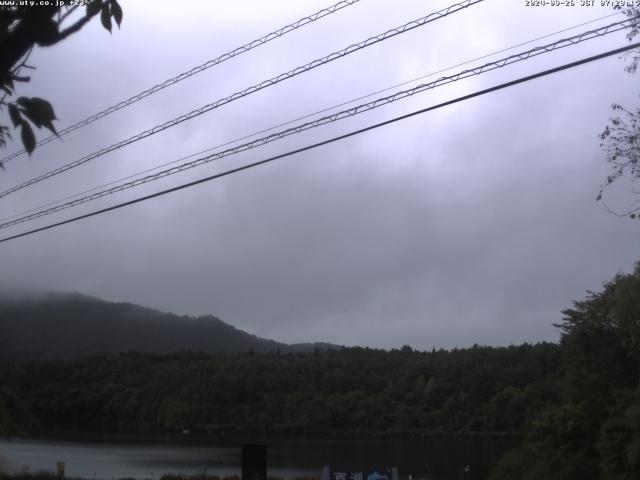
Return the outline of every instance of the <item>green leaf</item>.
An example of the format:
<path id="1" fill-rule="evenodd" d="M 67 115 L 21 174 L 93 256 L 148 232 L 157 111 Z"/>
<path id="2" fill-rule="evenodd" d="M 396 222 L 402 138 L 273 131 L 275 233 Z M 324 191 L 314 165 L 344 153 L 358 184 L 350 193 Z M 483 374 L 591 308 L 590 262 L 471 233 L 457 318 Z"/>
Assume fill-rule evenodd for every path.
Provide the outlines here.
<path id="1" fill-rule="evenodd" d="M 92 16 L 96 14 L 100 9 L 102 4 L 101 0 L 92 0 L 86 7 L 86 15 L 88 16 Z"/>
<path id="2" fill-rule="evenodd" d="M 28 108 L 28 106 L 30 103 L 30 99 L 26 97 L 19 97 L 17 100 L 17 104 L 25 108 Z"/>
<path id="3" fill-rule="evenodd" d="M 42 127 L 42 123 L 37 115 L 33 110 L 31 99 L 26 97 L 19 97 L 17 100 L 17 104 L 23 108 L 20 111 L 20 113 L 27 117 L 36 127 L 40 128 Z"/>
<path id="4" fill-rule="evenodd" d="M 105 29 L 106 29 L 111 33 L 112 28 L 110 15 L 109 6 L 108 4 L 104 4 L 101 11 L 101 22 Z"/>
<path id="5" fill-rule="evenodd" d="M 8 109 L 11 120 L 14 126 L 14 127 L 18 127 L 23 121 L 19 110 L 15 104 L 11 103 L 8 104 Z"/>
<path id="6" fill-rule="evenodd" d="M 37 114 L 43 123 L 47 121 L 57 120 L 52 105 L 47 101 L 41 98 L 37 97 L 32 97 L 30 100 L 32 108 Z"/>
<path id="7" fill-rule="evenodd" d="M 113 17 L 118 27 L 119 28 L 120 28 L 121 20 L 122 22 L 123 12 L 121 7 L 118 3 L 117 0 L 111 0 L 110 4 L 111 6 L 111 14 Z"/>
<path id="8" fill-rule="evenodd" d="M 58 135 L 56 130 L 52 122 L 56 117 L 53 108 L 49 102 L 43 99 L 36 97 L 29 98 L 25 97 L 20 97 L 17 101 L 19 105 L 23 108 L 22 112 L 36 127 L 40 128 L 43 126 L 50 130 L 54 134 Z"/>
<path id="9" fill-rule="evenodd" d="M 21 113 L 29 119 L 37 128 L 41 128 L 43 125 L 40 121 L 33 113 L 33 112 L 27 109 L 23 109 L 22 108 Z"/>
<path id="10" fill-rule="evenodd" d="M 21 129 L 21 138 L 25 149 L 29 155 L 34 151 L 35 147 L 36 139 L 35 141 L 35 136 L 31 127 L 27 122 L 23 122 Z"/>
<path id="11" fill-rule="evenodd" d="M 56 130 L 52 122 L 56 117 L 53 108 L 49 102 L 43 99 L 37 97 L 33 97 L 29 100 L 31 100 L 30 111 L 32 112 L 33 116 L 37 118 L 39 122 L 53 133 L 58 135 Z"/>

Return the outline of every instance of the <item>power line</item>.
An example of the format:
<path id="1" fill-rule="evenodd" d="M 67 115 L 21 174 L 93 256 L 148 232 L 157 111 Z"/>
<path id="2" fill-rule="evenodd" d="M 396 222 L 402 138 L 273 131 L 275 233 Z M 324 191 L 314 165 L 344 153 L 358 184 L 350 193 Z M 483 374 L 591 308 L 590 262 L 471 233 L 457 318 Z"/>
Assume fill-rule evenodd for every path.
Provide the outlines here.
<path id="1" fill-rule="evenodd" d="M 304 65 L 252 86 L 185 114 L 105 148 L 10 188 L 0 193 L 1 198 L 24 188 L 81 165 L 112 151 L 116 150 L 210 111 L 221 106 L 316 68 L 360 50 L 388 39 L 407 32 L 459 11 L 485 0 L 465 0 L 416 20 L 411 21 L 403 25 L 367 39 Z"/>
<path id="2" fill-rule="evenodd" d="M 304 26 L 356 3 L 361 0 L 344 0 L 310 15 L 303 17 L 295 22 L 285 26 L 262 37 L 245 44 L 180 74 L 139 93 L 59 131 L 58 135 L 62 136 L 88 125 L 106 116 L 141 100 L 159 91 L 244 53 Z M 24 149 L 0 159 L 1 166 L 13 159 L 26 153 Z M 56 135 L 51 135 L 39 141 L 35 145 L 40 146 L 50 142 L 55 139 Z"/>
<path id="3" fill-rule="evenodd" d="M 200 179 L 125 202 L 92 212 L 31 230 L 18 234 L 0 239 L 0 243 L 19 238 L 108 212 L 187 188 L 264 164 L 326 145 L 421 114 L 519 84 L 578 66 L 640 47 L 640 42 L 638 42 L 550 69 L 520 78 L 450 100 L 445 102 L 409 113 L 338 136 L 277 155 Z"/>
<path id="4" fill-rule="evenodd" d="M 410 89 L 397 92 L 391 95 L 363 104 L 308 122 L 251 141 L 162 171 L 79 198 L 75 200 L 11 220 L 0 224 L 0 229 L 6 228 L 86 203 L 131 188 L 135 187 L 242 152 L 249 150 L 298 133 L 346 118 L 354 116 L 397 101 L 447 84 L 494 70 L 550 52 L 625 29 L 631 24 L 632 20 L 623 20 L 594 30 L 588 31 L 494 61 L 424 84 L 418 85 Z"/>
<path id="5" fill-rule="evenodd" d="M 364 95 L 322 109 L 252 133 L 205 149 L 130 175 L 91 188 L 14 214 L 0 218 L 1 222 L 25 215 L 65 201 L 135 177 L 179 162 L 238 142 L 314 116 L 361 100 L 438 74 L 497 54 L 547 38 L 605 19 L 622 14 L 621 11 L 600 17 L 529 40 L 444 68 Z"/>

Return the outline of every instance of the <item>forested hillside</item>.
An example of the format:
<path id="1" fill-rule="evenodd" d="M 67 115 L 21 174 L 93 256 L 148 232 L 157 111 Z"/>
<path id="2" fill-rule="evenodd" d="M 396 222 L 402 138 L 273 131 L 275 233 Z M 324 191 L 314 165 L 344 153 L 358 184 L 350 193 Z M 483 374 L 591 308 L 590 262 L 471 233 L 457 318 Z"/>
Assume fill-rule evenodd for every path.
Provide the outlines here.
<path id="1" fill-rule="evenodd" d="M 144 353 L 173 353 L 182 350 L 201 351 L 215 353 L 245 352 L 251 350 L 256 352 L 313 350 L 314 344 L 290 345 L 260 338 L 238 329 L 211 315 L 198 317 L 179 316 L 127 303 L 114 303 L 79 294 L 49 293 L 35 296 L 19 296 L 13 299 L 0 297 L 0 361 L 72 360 L 90 356 L 111 355 L 132 351 Z M 324 347 L 328 344 L 317 344 Z"/>
<path id="2" fill-rule="evenodd" d="M 160 433 L 187 430 L 212 434 L 253 432 L 331 437 L 393 434 L 414 435 L 467 434 L 520 434 L 533 416 L 557 394 L 554 386 L 560 372 L 560 348 L 552 343 L 503 348 L 478 347 L 449 351 L 416 352 L 407 347 L 393 351 L 350 348 L 337 351 L 319 351 L 309 354 L 225 354 L 183 353 L 165 356 L 131 353 L 112 358 L 94 358 L 72 363 L 47 363 L 4 366 L 0 368 L 0 382 L 20 398 L 26 411 L 19 413 L 24 427 L 33 426 L 101 432 Z"/>
<path id="3" fill-rule="evenodd" d="M 415 351 L 409 347 L 388 351 L 356 347 L 300 353 L 289 352 L 214 354 L 188 352 L 166 355 L 131 353 L 66 362 L 0 363 L 0 428 L 10 433 L 38 428 L 152 434 L 190 432 L 212 435 L 261 433 L 319 437 L 364 437 L 378 435 L 516 435 L 522 438 L 522 446 L 506 455 L 493 473 L 493 479 L 539 479 L 598 478 L 618 480 L 640 478 L 640 263 L 631 274 L 619 274 L 598 293 L 592 293 L 563 312 L 560 344 L 546 343 L 505 347 L 476 346 L 466 349 Z"/>

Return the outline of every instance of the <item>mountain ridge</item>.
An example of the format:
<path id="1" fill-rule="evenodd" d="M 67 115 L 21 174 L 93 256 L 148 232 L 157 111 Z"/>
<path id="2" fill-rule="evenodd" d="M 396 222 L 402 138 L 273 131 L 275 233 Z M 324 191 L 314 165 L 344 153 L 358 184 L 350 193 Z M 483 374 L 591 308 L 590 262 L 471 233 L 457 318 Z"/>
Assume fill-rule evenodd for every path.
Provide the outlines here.
<path id="1" fill-rule="evenodd" d="M 186 350 L 201 351 L 209 353 L 234 353 L 252 351 L 256 353 L 279 351 L 288 353 L 311 351 L 315 348 L 325 349 L 341 347 L 327 343 L 300 343 L 290 344 L 260 337 L 237 328 L 212 315 L 190 316 L 173 314 L 127 302 L 113 302 L 75 292 L 38 292 L 33 294 L 8 295 L 0 293 L 0 361 L 28 361 L 73 360 L 94 356 L 110 356 L 131 351 L 164 354 Z"/>

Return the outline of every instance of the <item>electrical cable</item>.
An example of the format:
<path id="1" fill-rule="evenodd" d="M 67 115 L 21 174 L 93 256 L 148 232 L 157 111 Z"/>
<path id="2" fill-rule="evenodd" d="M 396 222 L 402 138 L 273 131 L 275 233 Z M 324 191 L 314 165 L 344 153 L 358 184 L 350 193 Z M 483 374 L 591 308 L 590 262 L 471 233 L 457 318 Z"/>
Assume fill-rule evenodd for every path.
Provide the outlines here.
<path id="1" fill-rule="evenodd" d="M 53 207 L 44 209 L 16 219 L 0 223 L 0 229 L 7 228 L 23 222 L 29 221 L 92 201 L 131 188 L 193 168 L 282 139 L 282 138 L 346 118 L 354 116 L 434 88 L 494 70 L 550 52 L 625 29 L 631 25 L 632 20 L 624 20 L 594 30 L 588 31 L 516 54 L 470 69 L 424 84 L 418 85 L 411 89 L 400 91 L 388 96 L 363 104 L 308 122 L 251 141 L 147 176 Z"/>
<path id="2" fill-rule="evenodd" d="M 446 8 L 387 31 L 350 46 L 304 65 L 252 86 L 166 122 L 88 155 L 10 188 L 0 192 L 0 198 L 74 168 L 110 152 L 121 148 L 210 111 L 231 102 L 316 68 L 370 46 L 407 32 L 467 8 L 485 0 L 465 0 Z"/>
<path id="3" fill-rule="evenodd" d="M 576 61 L 507 82 L 428 107 L 406 114 L 319 142 L 219 173 L 151 194 L 58 222 L 0 239 L 0 243 L 23 237 L 118 209 L 200 184 L 274 161 L 323 146 L 421 114 L 519 84 L 575 67 L 640 47 L 640 42 L 638 42 Z"/>
<path id="4" fill-rule="evenodd" d="M 621 11 L 600 17 L 551 33 L 474 58 L 400 83 L 322 109 L 243 136 L 184 156 L 179 158 L 117 179 L 53 201 L 4 217 L 0 218 L 0 222 L 24 215 L 65 201 L 109 186 L 179 162 L 241 141 L 314 116 L 370 97 L 450 70 L 491 56 L 553 36 L 605 19 L 622 14 Z"/>
<path id="5" fill-rule="evenodd" d="M 622 14 L 620 11 L 569 27 L 483 55 L 412 79 L 361 96 L 287 121 L 208 148 L 150 168 L 91 188 L 11 215 L 0 218 L 1 222 L 33 212 L 109 186 L 179 162 L 241 141 L 314 116 L 355 102 L 397 88 L 450 70 L 491 56 L 553 36 L 605 19 Z"/>
<path id="6" fill-rule="evenodd" d="M 41 146 L 55 139 L 92 123 L 108 115 L 137 102 L 161 90 L 204 71 L 223 62 L 271 41 L 297 29 L 354 4 L 361 0 L 344 0 L 310 15 L 303 17 L 297 21 L 232 50 L 178 75 L 139 93 L 59 131 L 58 136 L 52 135 L 37 142 L 35 146 Z M 0 159 L 0 166 L 23 154 L 27 151 L 23 149 Z"/>

